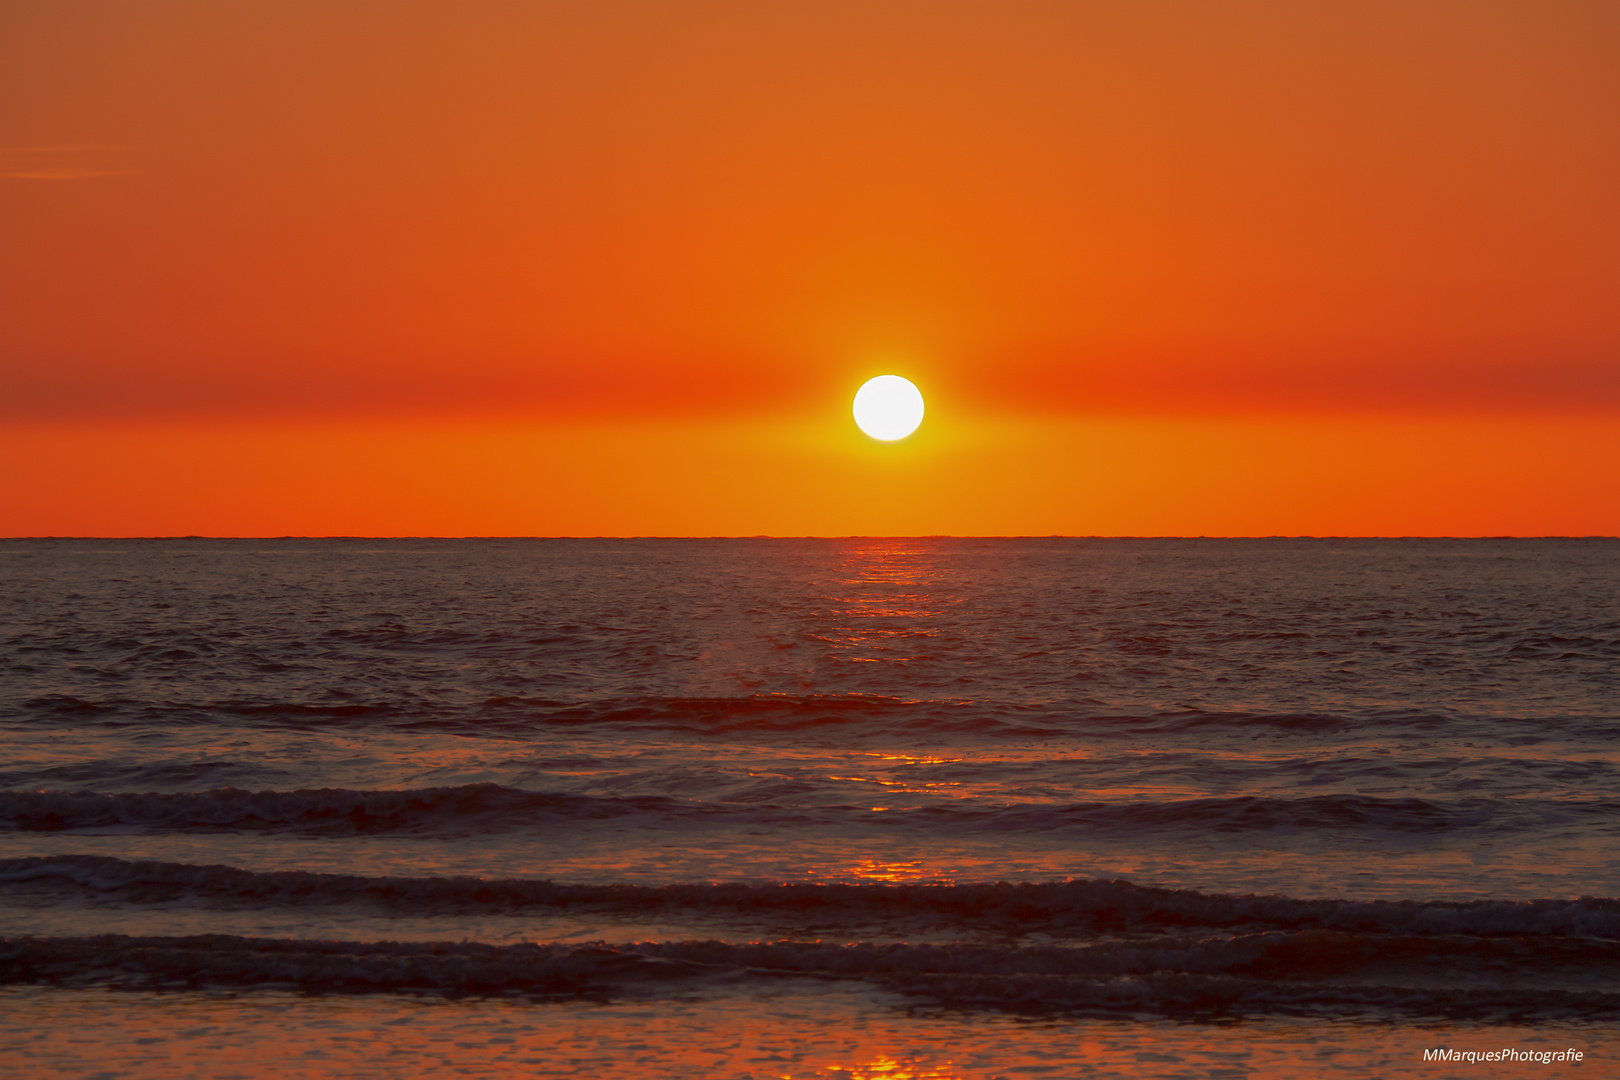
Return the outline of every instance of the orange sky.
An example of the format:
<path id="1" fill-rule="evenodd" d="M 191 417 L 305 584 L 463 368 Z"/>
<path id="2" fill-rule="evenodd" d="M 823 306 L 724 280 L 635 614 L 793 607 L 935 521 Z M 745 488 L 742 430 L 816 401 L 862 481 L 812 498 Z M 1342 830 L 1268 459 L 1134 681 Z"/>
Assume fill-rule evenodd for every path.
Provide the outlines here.
<path id="1" fill-rule="evenodd" d="M 127 4 L 0 0 L 0 461 L 0 534 L 29 534 L 1441 533 L 1620 533 L 1620 4 L 1596 3 L 1040 3 L 728 2 Z M 875 446 L 852 428 L 847 403 L 862 379 L 889 369 L 913 378 L 929 399 L 929 420 L 907 445 Z"/>

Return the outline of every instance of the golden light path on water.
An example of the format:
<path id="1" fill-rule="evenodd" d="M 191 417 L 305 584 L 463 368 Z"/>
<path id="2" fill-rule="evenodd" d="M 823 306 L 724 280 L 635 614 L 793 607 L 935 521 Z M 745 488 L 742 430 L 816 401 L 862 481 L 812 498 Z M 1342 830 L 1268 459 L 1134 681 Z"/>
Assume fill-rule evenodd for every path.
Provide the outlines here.
<path id="1" fill-rule="evenodd" d="M 451 1075 L 507 1080 L 613 1075 L 701 1077 L 723 1080 L 973 1080 L 1026 1074 L 1168 1080 L 1189 1076 L 1238 1075 L 1272 1080 L 1320 1080 L 1323 1076 L 1419 1078 L 1459 1074 L 1423 1060 L 1425 1047 L 1582 1049 L 1588 1064 L 1613 1059 L 1620 1045 L 1612 1025 L 1589 1023 L 1487 1025 L 1450 1021 L 1381 1026 L 1316 1018 L 1258 1017 L 1224 1025 L 1106 1018 L 1030 1019 L 1016 1016 L 904 1009 L 900 1000 L 818 985 L 804 997 L 717 993 L 648 1007 L 645 1001 L 534 1003 L 507 1000 L 355 995 L 312 996 L 266 991 L 246 995 L 179 991 L 155 995 L 28 986 L 0 988 L 0 1007 L 12 1023 L 0 1030 L 0 1063 L 27 1052 L 38 1076 L 86 1076 L 111 1059 L 128 1080 L 167 1080 L 179 1076 L 382 1077 L 412 1080 Z"/>

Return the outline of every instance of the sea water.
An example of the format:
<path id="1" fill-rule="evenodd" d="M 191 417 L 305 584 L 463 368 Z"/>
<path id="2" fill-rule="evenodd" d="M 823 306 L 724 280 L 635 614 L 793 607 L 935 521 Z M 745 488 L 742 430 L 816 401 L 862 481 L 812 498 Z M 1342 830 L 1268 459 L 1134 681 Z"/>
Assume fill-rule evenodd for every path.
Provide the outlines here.
<path id="1" fill-rule="evenodd" d="M 0 888 L 1 1074 L 133 1076 L 408 1075 L 976 1076 L 1393 1073 L 1434 1074 L 1421 1049 L 1566 1051 L 1538 1069 L 1615 1068 L 1620 987 L 1620 544 L 1612 540 L 41 540 L 0 542 Z"/>

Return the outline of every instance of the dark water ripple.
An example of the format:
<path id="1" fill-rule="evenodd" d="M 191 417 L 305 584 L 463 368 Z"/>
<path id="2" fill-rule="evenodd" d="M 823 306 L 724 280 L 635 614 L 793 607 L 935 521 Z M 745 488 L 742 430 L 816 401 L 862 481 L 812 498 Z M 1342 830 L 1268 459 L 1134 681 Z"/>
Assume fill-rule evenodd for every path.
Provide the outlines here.
<path id="1" fill-rule="evenodd" d="M 311 907 L 364 904 L 421 913 L 574 911 L 642 916 L 695 909 L 753 915 L 774 909 L 843 926 L 878 919 L 936 930 L 943 924 L 1001 927 L 1005 943 L 843 945 L 812 940 L 643 942 L 617 946 L 293 940 L 216 935 L 166 937 L 114 935 L 0 940 L 0 982 L 135 989 L 279 987 L 318 993 L 415 993 L 611 999 L 690 993 L 710 983 L 811 978 L 871 984 L 936 1005 L 1033 1013 L 1153 1014 L 1209 1018 L 1280 1012 L 1316 1015 L 1449 1016 L 1488 1021 L 1611 1018 L 1620 1012 L 1610 973 L 1620 957 L 1620 909 L 1613 900 L 1448 904 L 1316 902 L 1141 888 L 1125 882 L 1077 881 L 1039 885 L 565 886 L 549 882 L 472 879 L 380 879 L 314 874 L 253 874 L 231 868 L 62 857 L 0 861 L 0 887 L 55 888 L 105 901 Z"/>
<path id="2" fill-rule="evenodd" d="M 1066 831 L 1149 840 L 1175 833 L 1322 832 L 1338 835 L 1505 833 L 1546 826 L 1578 826 L 1598 836 L 1620 835 L 1620 801 L 1377 798 L 1362 796 L 1323 796 L 1287 799 L 1254 797 L 1057 804 L 1018 804 L 968 800 L 889 811 L 879 819 L 865 806 L 696 801 L 659 796 L 603 797 L 531 792 L 481 784 L 455 788 L 367 791 L 336 789 L 256 792 L 227 788 L 198 793 L 97 794 L 92 792 L 0 791 L 0 825 L 31 832 L 133 828 L 148 832 L 267 831 L 335 835 L 398 833 L 445 836 L 555 829 L 571 822 L 635 817 L 651 828 L 785 826 L 889 832 L 906 829 L 937 835 L 996 833 L 1036 834 Z"/>
<path id="3" fill-rule="evenodd" d="M 5 716 L 58 716 L 70 709 L 164 710 L 171 703 L 343 716 L 346 708 L 440 720 L 475 719 L 498 702 L 595 703 L 813 694 L 1040 708 L 1061 724 L 1068 712 L 1360 715 L 1381 709 L 1540 719 L 1614 718 L 1620 668 L 1616 543 L 1611 541 L 290 541 L 13 541 L 0 545 L 0 671 L 6 675 Z"/>

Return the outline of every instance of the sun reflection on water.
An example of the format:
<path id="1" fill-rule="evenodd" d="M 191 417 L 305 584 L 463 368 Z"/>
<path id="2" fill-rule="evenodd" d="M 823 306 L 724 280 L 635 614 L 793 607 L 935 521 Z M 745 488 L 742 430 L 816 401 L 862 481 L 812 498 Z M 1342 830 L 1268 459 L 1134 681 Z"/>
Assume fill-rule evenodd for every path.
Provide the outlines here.
<path id="1" fill-rule="evenodd" d="M 863 543 L 847 553 L 837 585 L 839 594 L 831 598 L 843 607 L 843 625 L 824 638 L 831 646 L 864 654 L 844 656 L 850 662 L 886 662 L 916 660 L 918 650 L 927 653 L 937 632 L 934 622 L 948 604 L 946 592 L 941 592 L 936 553 L 913 543 L 889 542 Z"/>
<path id="2" fill-rule="evenodd" d="M 903 1061 L 880 1054 L 869 1062 L 845 1066 L 837 1064 L 827 1065 L 818 1071 L 818 1075 L 846 1078 L 850 1080 L 951 1080 L 962 1075 L 950 1061 L 938 1063 L 923 1063 L 915 1060 Z M 790 1075 L 784 1075 L 783 1080 L 796 1080 Z"/>
<path id="3" fill-rule="evenodd" d="M 894 884 L 938 883 L 953 884 L 955 879 L 928 868 L 922 860 L 898 861 L 888 861 L 876 859 L 863 859 L 853 864 L 848 874 L 852 880 Z"/>

